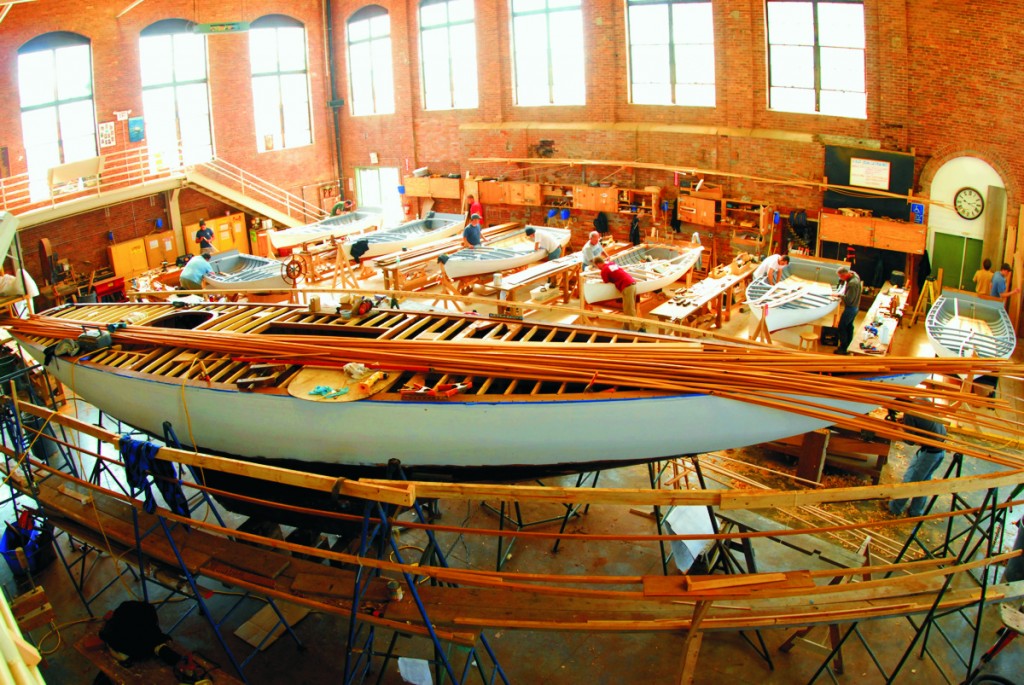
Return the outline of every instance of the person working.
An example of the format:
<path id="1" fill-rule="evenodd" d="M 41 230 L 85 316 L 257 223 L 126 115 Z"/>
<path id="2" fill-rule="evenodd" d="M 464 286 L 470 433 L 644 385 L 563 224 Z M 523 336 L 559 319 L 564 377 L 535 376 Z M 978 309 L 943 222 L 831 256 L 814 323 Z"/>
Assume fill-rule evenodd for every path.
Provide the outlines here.
<path id="1" fill-rule="evenodd" d="M 768 284 L 775 284 L 786 278 L 791 274 L 790 263 L 790 256 L 782 254 L 772 254 L 760 263 L 751 278 L 755 280 L 762 277 L 766 277 Z"/>
<path id="2" fill-rule="evenodd" d="M 1008 263 L 1003 263 L 999 271 L 992 276 L 992 282 L 989 294 L 993 297 L 999 297 L 1006 299 L 1018 293 L 1020 289 L 1007 290 L 1008 284 L 1008 279 L 1012 273 L 1012 269 Z"/>
<path id="3" fill-rule="evenodd" d="M 195 234 L 195 238 L 200 248 L 200 254 L 213 254 L 216 250 L 213 244 L 214 231 L 206 226 L 205 220 L 199 220 L 199 228 Z"/>
<path id="4" fill-rule="evenodd" d="M 919 445 L 917 452 L 911 459 L 903 477 L 903 483 L 929 480 L 943 460 L 945 453 L 943 448 L 927 445 Z M 946 436 L 947 432 L 946 426 L 938 421 L 908 412 L 904 412 L 903 424 L 913 429 L 933 434 L 941 439 Z M 928 499 L 927 495 L 912 498 L 907 512 L 908 516 L 914 517 L 923 515 Z M 901 515 L 908 501 L 904 499 L 894 499 L 889 502 L 889 511 L 895 515 Z M 908 440 L 906 444 L 919 444 Z"/>
<path id="5" fill-rule="evenodd" d="M 462 241 L 463 247 L 470 248 L 474 248 L 479 247 L 482 243 L 482 236 L 480 222 L 480 214 L 475 213 L 471 215 L 470 224 L 465 227 L 462 234 Z"/>
<path id="6" fill-rule="evenodd" d="M 482 221 L 483 212 L 483 208 L 481 203 L 475 199 L 474 195 L 471 194 L 466 196 L 466 201 L 468 209 L 468 213 L 471 218 L 473 214 L 478 214 Z"/>
<path id="7" fill-rule="evenodd" d="M 995 274 L 991 271 L 992 265 L 991 259 L 985 258 L 982 265 L 982 269 L 977 270 L 973 277 L 973 281 L 976 286 L 976 294 L 985 295 L 989 295 L 991 292 L 992 281 Z"/>
<path id="8" fill-rule="evenodd" d="M 562 250 L 562 246 L 554 236 L 545 231 L 538 231 L 533 227 L 526 227 L 525 232 L 526 236 L 534 238 L 534 244 L 535 250 L 541 250 L 545 252 L 546 256 L 546 260 L 551 260 L 556 259 L 561 256 Z"/>
<path id="9" fill-rule="evenodd" d="M 608 262 L 603 256 L 597 256 L 593 261 L 593 265 L 600 270 L 602 282 L 611 283 L 621 292 L 623 304 L 623 313 L 627 316 L 636 317 L 636 283 L 634 278 L 626 271 L 613 262 Z M 644 329 L 630 322 L 625 326 L 630 330 Z"/>
<path id="10" fill-rule="evenodd" d="M 835 299 L 841 299 L 843 309 L 839 320 L 838 327 L 839 338 L 838 345 L 834 353 L 844 355 L 849 353 L 848 347 L 854 339 L 854 322 L 858 313 L 862 291 L 862 282 L 857 274 L 845 265 L 837 268 L 837 275 L 842 284 L 841 290 L 831 296 Z"/>
<path id="11" fill-rule="evenodd" d="M 595 258 L 599 256 L 603 256 L 603 246 L 600 241 L 600 234 L 596 231 L 592 231 L 589 235 L 587 244 L 586 242 L 582 249 L 582 259 L 583 267 L 587 268 L 591 267 Z"/>
<path id="12" fill-rule="evenodd" d="M 206 275 L 213 272 L 213 268 L 209 263 L 211 256 L 208 252 L 192 257 L 183 269 L 179 277 L 180 286 L 184 289 L 189 290 L 201 290 L 204 286 L 204 280 Z"/>

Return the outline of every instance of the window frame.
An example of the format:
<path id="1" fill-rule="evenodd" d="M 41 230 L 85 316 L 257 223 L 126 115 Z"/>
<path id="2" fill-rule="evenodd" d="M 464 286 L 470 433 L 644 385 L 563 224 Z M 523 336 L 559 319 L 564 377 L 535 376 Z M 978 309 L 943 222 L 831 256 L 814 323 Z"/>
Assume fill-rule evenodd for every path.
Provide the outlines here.
<path id="1" fill-rule="evenodd" d="M 55 31 L 38 35 L 21 46 L 17 51 L 16 67 L 19 83 L 18 89 L 19 113 L 21 118 L 22 138 L 28 170 L 30 201 L 40 201 L 52 197 L 53 191 L 49 184 L 49 168 L 98 156 L 99 146 L 94 87 L 92 43 L 88 37 L 68 31 Z M 22 69 L 28 66 L 21 57 L 49 52 L 52 78 L 52 98 L 24 104 L 25 93 L 22 87 Z M 60 90 L 61 84 L 57 67 L 60 61 L 58 52 L 83 47 L 88 51 L 88 64 L 84 70 L 87 74 L 86 92 L 62 97 Z M 36 138 L 28 129 L 26 115 L 44 114 L 48 112 L 53 114 L 51 131 L 56 137 Z M 71 136 L 81 141 L 90 140 L 89 154 L 70 153 L 68 143 Z M 82 104 L 88 111 L 88 120 L 66 119 L 63 114 L 83 109 Z M 55 163 L 40 164 L 41 151 L 45 147 L 56 153 L 51 156 Z M 91 136 L 64 134 L 69 127 L 91 130 Z M 78 179 L 77 183 L 65 184 L 64 192 L 80 189 L 88 179 Z M 33 78 L 33 85 L 38 86 L 39 81 Z"/>
<path id="2" fill-rule="evenodd" d="M 864 0 L 765 0 L 765 27 L 767 98 L 767 106 L 770 111 L 801 114 L 811 114 L 860 119 L 867 119 L 867 53 L 868 49 L 866 27 L 859 47 L 827 45 L 822 45 L 820 35 L 822 30 L 819 12 L 820 5 L 848 5 L 861 7 L 862 26 L 866 17 Z M 776 89 L 799 90 L 788 86 L 773 84 L 773 47 L 798 46 L 807 44 L 771 43 L 771 28 L 769 7 L 774 4 L 781 5 L 790 3 L 811 5 L 812 19 L 813 42 L 810 46 L 813 59 L 813 88 L 814 108 L 812 112 L 805 109 L 788 109 L 773 105 L 773 94 Z M 851 50 L 859 50 L 861 57 L 861 73 L 862 91 L 829 89 L 822 86 L 823 69 L 822 50 L 844 49 Z M 864 109 L 856 114 L 840 113 L 822 110 L 822 93 L 847 93 L 862 98 Z"/>
<path id="3" fill-rule="evenodd" d="M 274 44 L 278 51 L 275 61 L 277 68 L 273 71 L 256 71 L 256 65 L 250 57 L 250 74 L 253 102 L 254 131 L 258 153 L 297 148 L 314 144 L 309 75 L 309 52 L 308 33 L 303 22 L 286 15 L 269 14 L 250 22 L 250 56 L 254 50 L 252 31 L 275 31 Z M 257 100 L 260 87 L 256 80 L 270 79 L 276 81 L 277 109 L 277 133 L 261 133 L 259 129 L 261 119 Z M 283 29 L 300 29 L 302 33 L 302 53 L 303 63 L 301 69 L 281 69 L 281 33 Z M 285 94 L 287 90 L 285 80 L 294 81 L 296 76 L 300 77 L 305 93 L 304 121 L 305 127 L 294 125 L 299 118 L 296 107 L 287 107 Z M 295 132 L 301 130 L 305 131 L 305 137 L 300 137 L 300 142 L 289 143 L 289 131 Z M 271 135 L 271 145 L 267 145 L 267 135 Z"/>
<path id="4" fill-rule="evenodd" d="M 714 4 L 712 0 L 626 0 L 626 27 L 629 103 L 643 106 L 664 106 L 717 107 L 717 80 L 715 70 L 715 46 Z M 635 7 L 652 6 L 667 5 L 667 43 L 663 44 L 667 50 L 668 70 L 668 81 L 660 85 L 668 89 L 668 100 L 663 102 L 637 102 L 634 94 L 642 82 L 636 79 L 634 69 L 637 65 L 634 56 L 634 45 L 630 18 L 631 10 Z M 689 5 L 707 5 L 711 13 L 711 33 L 707 42 L 693 42 L 677 43 L 674 27 L 676 19 L 675 5 Z M 710 81 L 681 81 L 679 76 L 680 68 L 677 57 L 681 46 L 709 46 L 711 67 Z M 686 86 L 702 86 L 711 88 L 711 102 L 684 102 L 681 92 Z"/>
<path id="5" fill-rule="evenodd" d="M 366 5 L 355 12 L 346 22 L 346 38 L 350 109 L 351 116 L 368 116 L 394 114 L 395 108 L 393 47 L 391 39 L 390 14 L 385 8 L 378 5 Z M 369 54 L 365 60 L 365 74 L 359 74 L 354 69 L 355 63 L 361 61 L 353 57 L 354 49 L 365 45 Z M 369 88 L 370 107 L 364 107 L 362 101 L 363 95 L 358 92 L 357 76 L 366 78 Z M 387 22 L 387 34 L 373 35 L 374 20 L 386 16 Z M 366 37 L 352 38 L 353 28 L 364 22 L 366 26 Z M 373 57 L 375 49 L 381 49 L 382 55 L 386 54 L 387 64 L 376 64 Z M 390 90 L 387 101 L 382 100 L 385 87 Z"/>
<path id="6" fill-rule="evenodd" d="M 574 0 L 510 0 L 511 59 L 514 106 L 521 107 L 574 106 L 586 106 L 586 76 L 586 35 L 584 23 L 584 11 L 586 3 L 581 0 L 575 0 L 577 4 L 569 5 Z M 543 16 L 545 33 L 543 43 L 545 47 L 545 63 L 547 74 L 547 102 L 528 100 L 524 70 L 520 63 L 525 61 L 524 54 L 534 48 L 538 41 L 523 40 L 522 55 L 516 36 L 519 24 L 518 19 Z M 577 73 L 566 76 L 556 72 L 556 51 L 552 48 L 559 36 L 553 35 L 552 16 L 563 16 L 568 12 L 579 13 L 580 56 Z M 569 98 L 559 101 L 558 93 L 566 84 L 577 80 L 582 86 L 579 99 Z M 532 5 L 543 2 L 543 8 L 516 9 L 517 1 Z"/>
<path id="7" fill-rule="evenodd" d="M 418 7 L 420 71 L 421 85 L 421 95 L 424 111 L 443 111 L 463 109 L 474 109 L 479 107 L 479 84 L 476 33 L 476 16 L 474 0 L 421 0 Z M 448 59 L 448 72 L 446 77 L 447 85 L 448 105 L 443 107 L 430 105 L 441 99 L 430 90 L 432 81 L 428 76 L 428 61 L 425 48 L 427 42 L 423 35 L 429 31 L 443 31 L 447 45 Z M 460 66 L 460 58 L 456 51 L 458 46 L 452 35 L 454 27 L 464 27 L 468 26 L 472 29 L 473 39 L 472 51 L 466 48 L 462 55 L 461 60 L 472 59 L 472 65 Z M 424 26 L 422 10 L 430 5 L 446 5 L 446 23 Z M 472 9 L 472 15 L 468 18 L 451 20 L 451 5 L 456 2 L 465 3 Z M 460 102 L 457 86 L 461 84 L 473 93 L 472 104 Z"/>

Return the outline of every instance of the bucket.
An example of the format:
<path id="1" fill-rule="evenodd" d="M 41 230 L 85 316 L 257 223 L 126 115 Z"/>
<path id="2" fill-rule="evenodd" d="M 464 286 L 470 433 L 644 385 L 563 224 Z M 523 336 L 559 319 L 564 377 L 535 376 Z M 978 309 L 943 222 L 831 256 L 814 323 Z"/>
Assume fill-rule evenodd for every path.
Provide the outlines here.
<path id="1" fill-rule="evenodd" d="M 52 544 L 52 532 L 46 529 L 39 529 L 27 530 L 8 523 L 0 540 L 0 553 L 10 568 L 13 575 L 22 576 L 29 572 L 34 573 L 47 565 L 54 559 L 55 555 Z M 24 567 L 17 557 L 16 549 L 23 547 L 28 568 Z"/>
<path id="2" fill-rule="evenodd" d="M 31 450 L 34 457 L 45 462 L 50 457 L 57 453 L 57 444 L 46 436 L 56 437 L 50 425 L 43 428 L 44 420 L 37 416 L 27 413 L 21 413 L 21 422 L 25 429 L 25 439 L 32 444 Z M 42 429 L 42 435 L 36 436 L 36 431 Z"/>

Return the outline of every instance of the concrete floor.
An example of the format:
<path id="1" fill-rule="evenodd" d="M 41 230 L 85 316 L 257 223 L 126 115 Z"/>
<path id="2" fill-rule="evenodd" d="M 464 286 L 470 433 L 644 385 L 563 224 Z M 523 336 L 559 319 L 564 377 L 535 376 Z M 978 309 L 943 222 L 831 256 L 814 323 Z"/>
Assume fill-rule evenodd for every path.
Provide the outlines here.
<path id="1" fill-rule="evenodd" d="M 682 659 L 683 633 L 626 634 L 560 633 L 495 630 L 484 632 L 511 683 L 590 684 L 676 682 Z M 737 632 L 707 633 L 702 646 L 696 682 L 743 685 L 808 682 L 824 657 L 809 647 L 795 647 L 789 654 L 777 651 L 791 631 L 777 629 L 761 631 L 775 669 L 770 669 Z M 306 649 L 300 650 L 285 636 L 256 656 L 245 671 L 249 682 L 258 685 L 282 683 L 341 683 L 348 620 L 314 612 L 294 627 Z M 555 554 L 549 541 L 518 541 L 509 550 L 503 570 L 542 573 L 618 574 L 661 574 L 660 552 L 656 544 L 564 542 Z M 42 673 L 49 683 L 91 683 L 96 668 L 70 646 L 89 628 L 88 623 L 74 623 L 88 616 L 59 560 L 36 574 L 35 580 L 46 588 L 62 625 L 60 649 L 48 657 Z M 961 682 L 967 674 L 941 639 L 933 635 L 928 644 L 942 666 L 938 667 L 915 651 L 895 682 Z M 619 508 L 597 505 L 569 522 L 567 532 L 654 533 L 654 522 Z M 913 631 L 906 619 L 885 619 L 861 623 L 861 632 L 886 668 L 892 668 L 907 648 Z M 493 569 L 498 555 L 497 543 L 442 534 L 439 538 L 452 566 Z M 172 635 L 184 649 L 195 650 L 219 664 L 229 664 L 206 621 L 193 614 Z M 442 523 L 495 528 L 498 516 L 482 503 L 441 502 Z M 872 683 L 884 681 L 863 646 L 853 637 L 844 650 L 846 670 L 837 682 Z M 767 540 L 755 541 L 755 557 L 760 571 L 807 567 L 807 557 Z M 1017 680 L 1024 662 L 1023 642 L 1016 641 L 995 658 L 986 671 Z M 139 585 L 126 576 L 93 602 L 93 611 L 99 616 L 125 598 L 140 598 Z M 647 469 L 641 465 L 601 473 L 601 487 L 648 487 Z M 250 651 L 231 632 L 263 605 L 250 599 L 227 618 L 224 633 L 237 658 L 246 658 Z M 92 553 L 86 584 L 89 595 L 112 578 L 117 565 L 109 555 Z M 963 652 L 970 649 L 970 634 L 961 618 L 949 615 L 939 623 Z M 981 652 L 993 645 L 1000 624 L 995 605 L 986 609 L 978 646 Z M 896 353 L 913 354 L 927 344 L 920 329 L 898 335 Z M 430 657 L 429 642 L 419 638 L 400 638 L 398 653 L 415 657 Z M 557 505 L 524 507 L 523 520 L 529 523 L 561 515 Z M 232 589 L 206 584 L 215 593 L 209 601 L 217 616 L 233 601 Z M 0 564 L 0 581 L 9 595 L 25 588 L 26 579 L 15 580 L 6 566 Z M 188 604 L 171 604 L 160 611 L 161 625 L 166 631 Z M 739 336 L 750 326 L 747 315 L 736 315 L 725 332 Z M 400 541 L 412 553 L 425 542 L 420 535 L 406 529 Z M 405 683 L 393 662 L 382 677 L 382 683 Z M 797 333 L 785 331 L 775 337 L 778 343 L 796 345 Z M 895 457 L 885 479 L 897 480 L 902 471 Z M 390 634 L 379 630 L 375 648 L 385 649 Z M 558 522 L 529 527 L 554 533 Z M 451 657 L 460 669 L 465 656 L 457 648 Z M 810 637 L 821 639 L 826 630 L 819 628 Z M 58 543 L 67 548 L 67 536 L 61 536 Z M 827 674 L 815 682 L 829 682 Z M 39 639 L 45 628 L 33 633 Z M 53 647 L 52 638 L 42 646 Z"/>

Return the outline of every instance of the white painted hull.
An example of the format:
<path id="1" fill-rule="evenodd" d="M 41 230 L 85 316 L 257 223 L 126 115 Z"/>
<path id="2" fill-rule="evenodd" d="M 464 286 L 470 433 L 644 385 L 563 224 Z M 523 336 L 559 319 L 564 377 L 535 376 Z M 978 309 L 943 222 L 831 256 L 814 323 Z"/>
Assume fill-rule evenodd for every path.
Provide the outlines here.
<path id="1" fill-rule="evenodd" d="M 467 248 L 451 254 L 443 267 L 450 278 L 458 278 L 500 272 L 518 268 L 541 261 L 546 256 L 545 251 L 534 249 L 534 239 L 526 235 L 523 230 L 476 248 Z M 568 230 L 542 227 L 537 230 L 544 230 L 555 235 L 564 249 L 568 242 L 571 234 Z"/>
<path id="2" fill-rule="evenodd" d="M 760 320 L 765 314 L 765 306 L 767 303 L 767 328 L 771 332 L 808 324 L 834 314 L 840 302 L 830 297 L 838 283 L 836 267 L 848 263 L 802 257 L 792 255 L 789 268 L 792 276 L 776 284 L 769 284 L 765 276 L 758 277 L 748 286 L 746 294 L 748 304 L 755 319 Z"/>
<path id="3" fill-rule="evenodd" d="M 216 290 L 259 289 L 280 289 L 294 287 L 283 279 L 283 264 L 276 260 L 253 255 L 229 253 L 215 256 L 211 263 L 218 270 L 205 276 L 208 288 Z"/>
<path id="4" fill-rule="evenodd" d="M 315 223 L 272 232 L 268 234 L 271 246 L 276 250 L 282 250 L 292 248 L 310 242 L 317 242 L 327 240 L 334 237 L 340 237 L 379 229 L 382 224 L 382 214 L 375 212 L 356 211 L 347 214 L 331 217 Z"/>
<path id="5" fill-rule="evenodd" d="M 976 355 L 983 358 L 1009 358 L 1015 349 L 1016 335 L 1002 301 L 988 300 L 969 293 L 958 291 L 944 291 L 929 310 L 926 320 L 926 330 L 933 348 L 939 357 L 959 357 Z"/>
<path id="6" fill-rule="evenodd" d="M 359 259 L 368 259 L 415 247 L 454 236 L 464 228 L 465 216 L 452 214 L 433 214 L 430 218 L 411 221 L 401 225 L 376 231 L 363 235 L 350 237 L 343 246 L 346 256 L 351 258 L 351 246 L 359 240 L 367 240 L 368 250 L 361 255 Z"/>
<path id="7" fill-rule="evenodd" d="M 352 467 L 378 467 L 395 457 L 408 467 L 463 468 L 576 464 L 598 461 L 633 461 L 738 447 L 807 432 L 826 426 L 826 422 L 782 410 L 706 395 L 659 396 L 648 398 L 609 397 L 551 401 L 420 402 L 368 400 L 339 403 L 309 401 L 288 395 L 264 394 L 180 383 L 105 369 L 61 359 L 48 368 L 73 391 L 108 414 L 152 434 L 162 435 L 164 421 L 170 421 L 184 441 L 190 430 L 199 448 L 250 458 L 290 459 Z M 820 397 L 816 401 L 862 413 L 874 407 Z M 616 426 L 620 429 L 604 431 L 571 430 L 571 426 Z M 905 385 L 919 382 L 920 377 L 892 377 L 887 380 Z M 42 363 L 42 350 L 28 343 L 25 348 Z"/>
<path id="8" fill-rule="evenodd" d="M 622 267 L 635 278 L 637 295 L 657 291 L 685 277 L 699 261 L 702 248 L 689 248 L 681 251 L 664 246 L 639 246 L 620 255 L 614 256 L 610 259 Z M 614 284 L 602 282 L 599 272 L 591 271 L 584 275 L 583 288 L 584 301 L 590 303 L 616 299 L 621 299 L 621 293 Z M 671 257 L 665 256 L 650 262 L 638 261 L 627 263 L 630 253 L 635 253 L 639 256 L 649 252 L 653 255 L 659 254 L 658 250 L 668 253 L 675 253 Z"/>

